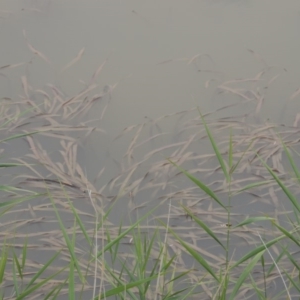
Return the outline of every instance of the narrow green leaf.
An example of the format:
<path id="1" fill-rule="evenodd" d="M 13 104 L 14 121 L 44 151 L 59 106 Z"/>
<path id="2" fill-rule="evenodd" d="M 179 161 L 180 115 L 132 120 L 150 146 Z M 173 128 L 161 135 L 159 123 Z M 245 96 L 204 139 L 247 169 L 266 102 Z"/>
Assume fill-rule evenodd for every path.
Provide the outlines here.
<path id="1" fill-rule="evenodd" d="M 155 273 L 159 268 L 160 259 L 163 252 L 165 248 L 163 247 L 161 247 L 161 248 L 158 255 L 157 254 L 157 258 L 152 266 L 152 269 L 150 273 L 149 277 L 153 276 Z M 168 267 L 166 266 L 168 265 L 164 265 L 161 269 L 161 275 L 162 273 L 164 274 L 167 270 Z M 145 290 L 148 290 L 150 284 L 150 280 L 149 282 L 145 284 Z M 171 257 L 170 262 L 174 260 Z M 176 255 L 172 256 L 175 257 L 175 256 Z"/>
<path id="2" fill-rule="evenodd" d="M 36 107 L 31 107 L 27 109 L 18 114 L 17 114 L 13 117 L 7 120 L 7 121 L 0 125 L 0 128 L 5 126 L 6 125 L 10 123 L 16 119 L 20 118 L 23 115 L 27 114 L 27 113 L 36 109 Z M 35 105 L 38 107 L 42 105 L 44 103 L 40 103 L 40 104 Z"/>
<path id="3" fill-rule="evenodd" d="M 288 248 L 285 246 L 278 256 L 275 259 L 271 265 L 266 275 L 266 277 L 269 277 L 271 273 L 272 273 L 275 268 L 277 269 L 277 265 L 278 266 L 280 262 L 288 252 L 286 249 Z"/>
<path id="4" fill-rule="evenodd" d="M 97 230 L 98 230 L 103 226 L 103 222 L 107 219 L 110 213 L 117 202 L 118 201 L 113 201 L 113 204 L 109 207 L 108 208 L 106 211 L 107 212 L 103 215 L 105 216 L 102 216 L 100 221 L 99 222 L 98 227 L 97 225 Z"/>
<path id="5" fill-rule="evenodd" d="M 292 167 L 296 177 L 297 178 L 299 183 L 300 183 L 300 172 L 295 163 L 288 149 L 284 143 L 282 141 L 282 144 L 284 148 L 286 154 L 288 158 L 289 162 Z"/>
<path id="6" fill-rule="evenodd" d="M 68 202 L 69 204 L 75 217 L 77 222 L 78 222 L 80 228 L 85 238 L 91 247 L 93 243 L 88 234 L 83 223 L 82 222 L 77 212 L 69 198 L 67 196 Z"/>
<path id="7" fill-rule="evenodd" d="M 12 265 L 13 276 L 14 288 L 16 296 L 20 295 L 19 294 L 19 288 L 17 279 L 16 274 L 16 269 L 15 271 L 16 266 L 15 265 L 15 260 L 14 263 Z"/>
<path id="8" fill-rule="evenodd" d="M 232 129 L 230 129 L 229 145 L 228 157 L 229 169 L 230 170 L 232 169 L 233 163 L 233 149 L 232 134 Z"/>
<path id="9" fill-rule="evenodd" d="M 169 293 L 162 299 L 165 300 L 175 300 L 180 299 L 182 300 L 182 296 L 181 294 L 189 288 L 185 288 L 183 289 L 182 289 L 171 294 Z"/>
<path id="10" fill-rule="evenodd" d="M 9 206 L 8 206 L 3 209 L 1 209 L 0 213 L 0 217 L 10 210 L 16 205 L 14 204 Z"/>
<path id="11" fill-rule="evenodd" d="M 14 167 L 23 166 L 25 165 L 18 163 L 0 163 L 0 168 Z"/>
<path id="12" fill-rule="evenodd" d="M 103 254 L 106 251 L 110 248 L 117 243 L 125 236 L 134 228 L 143 220 L 145 219 L 159 207 L 161 205 L 159 205 L 155 207 L 148 212 L 139 219 L 132 225 L 122 233 L 118 235 L 118 237 L 106 245 L 103 249 L 98 252 L 97 257 L 97 258 Z"/>
<path id="13" fill-rule="evenodd" d="M 2 284 L 5 272 L 6 263 L 7 263 L 8 252 L 4 241 L 1 255 L 0 268 L 0 284 Z"/>
<path id="14" fill-rule="evenodd" d="M 229 174 L 233 174 L 236 168 L 237 168 L 244 156 L 250 148 L 254 140 L 255 139 L 253 139 L 250 144 L 249 144 L 247 148 L 243 153 L 235 165 L 231 168 L 230 169 Z"/>
<path id="15" fill-rule="evenodd" d="M 253 277 L 250 273 L 249 276 L 251 280 L 253 291 L 254 289 L 257 295 L 257 299 L 262 300 L 266 300 L 267 298 L 266 292 L 262 291 L 257 285 L 257 284 L 253 278 Z"/>
<path id="16" fill-rule="evenodd" d="M 209 196 L 212 198 L 221 206 L 227 211 L 228 209 L 222 203 L 215 194 L 212 190 L 199 180 L 195 177 L 182 168 L 180 167 L 175 163 L 169 159 L 167 160 L 183 173 L 201 189 Z"/>
<path id="17" fill-rule="evenodd" d="M 50 193 L 48 193 L 50 199 L 56 215 L 60 227 L 64 237 L 66 243 L 70 254 L 74 263 L 80 279 L 83 284 L 85 282 L 85 278 L 83 276 L 81 272 L 80 267 L 70 240 L 67 233 L 63 223 L 60 216 L 53 199 Z"/>
<path id="18" fill-rule="evenodd" d="M 294 288 L 298 291 L 299 294 L 300 292 L 300 287 L 299 282 L 295 282 L 293 278 L 287 273 L 289 272 L 285 272 L 286 275 L 292 284 Z"/>
<path id="19" fill-rule="evenodd" d="M 266 217 L 250 217 L 252 218 L 248 218 L 233 227 L 234 228 L 240 227 L 246 225 L 260 221 L 272 221 L 276 220 L 274 218 Z"/>
<path id="20" fill-rule="evenodd" d="M 13 250 L 13 255 L 14 261 L 18 271 L 18 273 L 21 279 L 23 279 L 22 271 L 21 266 L 16 255 L 14 251 Z"/>
<path id="21" fill-rule="evenodd" d="M 241 286 L 245 281 L 249 274 L 255 266 L 260 259 L 264 252 L 265 251 L 261 251 L 254 256 L 252 260 L 243 271 L 240 275 L 238 280 L 235 285 L 231 294 L 229 298 L 229 300 L 234 300 Z"/>
<path id="22" fill-rule="evenodd" d="M 123 271 L 127 272 L 127 276 L 128 274 L 130 278 L 134 283 L 136 281 L 135 278 L 134 274 L 125 266 L 126 262 L 122 262 L 122 268 L 118 278 L 116 275 L 116 274 L 115 270 L 111 270 L 110 267 L 105 264 L 106 269 L 115 280 L 117 282 L 111 283 L 114 287 L 115 288 L 125 285 L 121 279 L 123 275 Z M 139 300 L 134 294 L 131 290 L 127 290 L 123 291 L 125 292 L 134 300 Z M 119 295 L 120 299 L 124 298 L 123 295 Z M 150 275 L 148 278 L 151 277 Z"/>
<path id="23" fill-rule="evenodd" d="M 253 257 L 257 254 L 263 251 L 267 248 L 271 247 L 272 245 L 276 243 L 287 236 L 283 235 L 282 235 L 266 243 L 265 244 L 265 245 L 258 246 L 258 247 L 250 251 L 245 255 L 237 262 L 231 266 L 230 265 L 230 269 L 232 269 L 236 267 L 244 262 L 249 259 Z"/>
<path id="24" fill-rule="evenodd" d="M 151 281 L 156 278 L 157 278 L 157 275 L 150 277 L 133 282 L 119 286 L 108 291 L 94 298 L 94 300 L 103 299 L 105 299 L 111 296 L 117 295 L 125 291 L 127 292 L 129 290 L 140 285 L 149 281 Z"/>
<path id="25" fill-rule="evenodd" d="M 0 143 L 15 139 L 17 139 L 23 137 L 24 137 L 35 134 L 35 133 L 39 133 L 39 131 L 35 131 L 33 132 L 25 133 L 21 134 L 17 134 L 4 139 L 0 140 Z"/>
<path id="26" fill-rule="evenodd" d="M 75 294 L 75 288 L 74 271 L 74 263 L 71 256 L 71 260 L 69 266 L 69 282 L 68 287 L 69 285 L 69 290 L 68 294 L 69 300 L 73 300 L 76 299 Z"/>
<path id="27" fill-rule="evenodd" d="M 50 257 L 50 259 L 34 276 L 30 281 L 25 289 L 25 291 L 29 290 L 31 286 L 35 281 L 36 279 L 40 278 L 41 275 L 48 267 L 56 258 L 60 253 L 62 251 L 57 252 L 51 259 Z"/>
<path id="28" fill-rule="evenodd" d="M 83 223 L 82 222 L 76 210 L 73 205 L 72 201 L 70 200 L 69 196 L 66 191 L 64 186 L 61 182 L 59 178 L 57 178 L 57 181 L 60 182 L 61 187 L 64 193 L 64 194 L 68 201 L 68 203 L 70 206 L 74 216 L 79 225 L 82 232 L 86 239 L 89 244 L 89 246 L 92 246 L 93 243 L 88 234 Z"/>
<path id="29" fill-rule="evenodd" d="M 24 273 L 24 271 L 26 261 L 27 253 L 28 239 L 27 235 L 26 237 L 25 244 L 23 245 L 22 256 L 22 269 Z"/>
<path id="30" fill-rule="evenodd" d="M 175 281 L 181 278 L 182 277 L 183 277 L 192 271 L 193 270 L 189 270 L 184 272 L 183 272 L 177 276 L 171 279 L 170 281 L 166 282 L 166 284 L 171 283 L 169 282 Z"/>
<path id="31" fill-rule="evenodd" d="M 183 241 L 171 228 L 166 226 L 163 222 L 159 220 L 160 223 L 168 229 L 172 234 L 179 242 L 191 255 L 200 265 L 202 265 L 205 270 L 208 271 L 209 275 L 210 273 L 214 279 L 218 282 L 219 282 L 219 279 L 204 258 L 195 250 Z"/>
<path id="32" fill-rule="evenodd" d="M 37 194 L 30 196 L 23 197 L 14 199 L 10 201 L 0 203 L 0 208 L 4 208 L 3 207 L 15 205 L 26 201 L 34 199 L 40 196 L 44 196 L 47 194 L 43 193 L 41 194 Z"/>
<path id="33" fill-rule="evenodd" d="M 151 253 L 152 248 L 153 250 L 153 245 L 155 240 L 156 234 L 157 236 L 158 229 L 156 229 L 153 234 L 149 244 L 147 246 L 147 250 L 145 252 L 145 257 L 143 267 L 142 265 L 143 270 L 146 270 L 147 262 L 149 261 Z"/>
<path id="34" fill-rule="evenodd" d="M 70 300 L 76 299 L 75 298 L 75 276 L 74 271 L 75 261 L 74 263 L 73 258 L 71 255 L 70 259 L 69 268 L 69 278 L 68 283 L 69 291 L 68 296 Z M 76 216 L 74 220 L 73 231 L 72 239 L 71 243 L 72 249 L 75 249 L 76 235 Z"/>
<path id="35" fill-rule="evenodd" d="M 283 234 L 291 240 L 299 247 L 300 247 L 300 243 L 299 242 L 294 235 L 289 232 L 284 228 L 281 226 L 275 223 L 277 222 L 273 221 L 272 224 L 278 228 Z"/>
<path id="36" fill-rule="evenodd" d="M 65 287 L 66 284 L 68 280 L 68 276 L 62 283 L 55 287 L 47 294 L 43 300 L 48 300 L 52 295 L 53 293 L 54 295 L 51 300 L 55 300 L 58 296 L 63 287 Z"/>
<path id="37" fill-rule="evenodd" d="M 0 185 L 0 190 L 3 191 L 9 192 L 14 191 L 18 192 L 36 194 L 36 193 L 29 190 L 22 189 L 11 186 L 5 185 Z M 1 163 L 0 165 L 1 167 Z"/>
<path id="38" fill-rule="evenodd" d="M 267 169 L 272 176 L 273 177 L 284 192 L 288 198 L 292 203 L 296 209 L 300 212 L 300 206 L 297 199 L 295 197 L 284 184 L 272 170 L 260 157 L 258 154 L 257 155 L 263 164 Z"/>
<path id="39" fill-rule="evenodd" d="M 252 183 L 247 185 L 241 189 L 237 191 L 234 193 L 232 194 L 236 195 L 246 190 L 247 190 L 261 186 L 271 183 L 273 182 L 270 180 L 266 180 L 268 181 L 263 181 Z"/>
<path id="40" fill-rule="evenodd" d="M 300 272 L 300 266 L 299 264 L 287 250 L 286 253 L 286 254 L 294 266 L 297 268 L 298 272 Z"/>
<path id="41" fill-rule="evenodd" d="M 213 238 L 216 242 L 220 244 L 224 250 L 226 249 L 225 247 L 213 232 L 207 225 L 198 218 L 192 214 L 192 212 L 186 208 L 186 207 L 182 205 L 183 208 L 190 217 L 201 227 L 206 231 L 209 236 Z"/>
<path id="42" fill-rule="evenodd" d="M 219 150 L 209 129 L 206 123 L 204 118 L 201 113 L 199 107 L 197 107 L 199 113 L 201 117 L 202 121 L 204 125 L 208 136 L 210 140 L 212 146 L 216 155 L 220 165 L 222 169 L 224 174 L 227 181 L 228 182 L 230 182 L 230 177 L 227 171 L 227 169 L 224 162 L 222 155 L 221 155 Z"/>
<path id="43" fill-rule="evenodd" d="M 161 268 L 162 271 L 167 271 L 174 260 L 177 256 L 175 255 L 173 255 L 170 260 L 165 263 L 167 264 L 164 264 Z M 171 279 L 170 282 L 172 281 Z M 157 258 L 156 260 L 158 260 Z M 190 270 L 189 271 L 190 273 Z"/>
<path id="44" fill-rule="evenodd" d="M 62 269 L 55 273 L 43 280 L 38 283 L 30 288 L 27 289 L 20 294 L 16 299 L 17 300 L 26 299 L 26 296 L 30 295 L 32 293 L 37 290 L 46 283 L 59 274 L 67 268 L 69 266 L 67 266 L 63 268 Z"/>

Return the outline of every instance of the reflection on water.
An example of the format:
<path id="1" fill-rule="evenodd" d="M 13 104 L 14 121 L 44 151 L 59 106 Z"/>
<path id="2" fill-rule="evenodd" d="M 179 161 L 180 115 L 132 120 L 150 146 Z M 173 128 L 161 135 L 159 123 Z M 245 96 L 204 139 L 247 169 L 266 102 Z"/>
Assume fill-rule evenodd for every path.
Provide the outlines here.
<path id="1" fill-rule="evenodd" d="M 5 159 L 14 158 L 24 165 L 20 174 L 13 170 L 1 179 L 3 184 L 15 184 L 27 190 L 28 198 L 33 190 L 42 193 L 39 197 L 7 213 L 2 219 L 2 242 L 12 234 L 20 247 L 28 236 L 30 248 L 43 250 L 43 256 L 38 251 L 30 252 L 28 259 L 32 261 L 32 271 L 36 270 L 34 260 L 44 262 L 65 245 L 50 198 L 56 203 L 70 236 L 74 220 L 70 200 L 78 211 L 90 236 L 94 235 L 95 214 L 103 217 L 110 206 L 115 205 L 106 223 L 112 238 L 117 236 L 120 220 L 127 226 L 157 205 L 161 205 L 154 215 L 149 217 L 145 231 L 157 224 L 155 219 L 169 220 L 170 227 L 174 228 L 214 265 L 221 266 L 224 262 L 223 254 L 207 236 L 187 215 L 179 204 L 186 206 L 193 214 L 205 221 L 220 239 L 226 240 L 228 225 L 232 233 L 233 248 L 230 253 L 236 261 L 251 247 L 260 243 L 257 232 L 267 239 L 273 238 L 276 233 L 265 224 L 238 228 L 233 227 L 248 216 L 269 215 L 280 221 L 291 208 L 280 200 L 285 197 L 261 163 L 255 152 L 271 166 L 272 170 L 297 194 L 298 186 L 290 178 L 290 168 L 284 158 L 281 139 L 290 147 L 298 150 L 299 102 L 299 84 L 298 1 L 263 1 L 152 1 L 145 3 L 137 1 L 47 1 L 4 1 L 0 4 L 1 40 L 0 62 L 1 114 L 5 126 L 0 139 L 19 133 L 39 131 L 39 133 L 3 144 Z M 229 156 L 229 136 L 232 131 L 233 163 L 239 162 L 232 176 L 230 192 L 196 107 L 199 106 L 224 158 Z M 226 211 L 197 187 L 188 181 L 166 158 L 185 168 L 212 189 L 227 207 L 229 194 L 232 217 L 229 224 Z M 183 253 L 179 260 L 182 268 L 191 268 L 193 263 L 184 255 L 184 249 L 170 237 L 170 251 Z M 89 260 L 85 255 L 88 243 L 82 238 L 76 246 L 76 253 L 86 264 Z M 266 181 L 266 185 L 241 193 L 242 188 L 259 181 Z M 129 233 L 122 249 L 125 254 L 131 244 L 132 237 Z M 99 231 L 99 240 L 105 243 L 107 236 Z M 62 263 L 68 261 L 68 252 L 63 251 Z M 14 276 L 9 273 L 8 283 Z"/>

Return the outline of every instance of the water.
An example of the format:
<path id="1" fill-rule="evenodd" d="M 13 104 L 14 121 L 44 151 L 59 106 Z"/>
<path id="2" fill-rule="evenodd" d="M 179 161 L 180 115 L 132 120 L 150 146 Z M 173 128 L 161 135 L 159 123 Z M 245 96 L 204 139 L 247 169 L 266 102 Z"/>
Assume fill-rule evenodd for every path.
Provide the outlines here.
<path id="1" fill-rule="evenodd" d="M 192 226 L 182 215 L 176 202 L 181 201 L 200 214 L 206 214 L 207 219 L 222 236 L 226 215 L 216 215 L 219 209 L 209 203 L 205 196 L 191 184 L 187 186 L 185 178 L 176 175 L 176 171 L 164 166 L 165 158 L 171 156 L 181 158 L 188 155 L 183 163 L 185 168 L 195 171 L 195 175 L 206 183 L 220 189 L 219 194 L 227 200 L 227 191 L 222 184 L 223 177 L 217 174 L 214 169 L 219 165 L 212 158 L 206 162 L 202 155 L 212 153 L 212 148 L 199 121 L 196 105 L 205 113 L 215 111 L 206 117 L 214 135 L 222 150 L 226 151 L 225 137 L 229 137 L 229 121 L 235 133 L 237 142 L 245 138 L 244 144 L 237 146 L 236 151 L 244 151 L 253 132 L 271 124 L 286 124 L 280 130 L 284 131 L 294 124 L 299 110 L 299 95 L 295 94 L 299 86 L 299 12 L 300 5 L 298 1 L 212 1 L 110 1 L 2 1 L 0 5 L 1 39 L 0 67 L 10 65 L 14 66 L 0 69 L 0 98 L 15 102 L 27 97 L 34 103 L 43 103 L 47 97 L 40 91 L 58 99 L 52 113 L 59 113 L 60 98 L 66 101 L 82 93 L 76 101 L 84 103 L 97 94 L 93 108 L 85 115 L 63 119 L 63 124 L 70 126 L 86 126 L 103 129 L 87 136 L 82 132 L 71 132 L 67 129 L 61 132 L 73 138 L 71 146 L 52 136 L 36 137 L 57 166 L 55 177 L 59 171 L 59 162 L 68 170 L 68 183 L 76 186 L 73 190 L 66 185 L 79 209 L 87 213 L 86 220 L 92 218 L 94 211 L 84 190 L 88 181 L 93 184 L 94 191 L 104 194 L 96 200 L 107 206 L 118 193 L 131 168 L 137 167 L 128 181 L 129 187 L 119 201 L 110 219 L 112 227 L 117 225 L 120 219 L 128 220 L 137 217 L 131 210 L 140 216 L 162 201 L 166 203 L 157 215 L 164 218 L 168 210 L 168 198 L 174 202 L 172 226 Z M 259 197 L 248 194 L 232 199 L 237 222 L 258 212 L 272 211 L 268 194 L 264 189 Z M 51 218 L 46 197 L 30 203 L 38 217 L 48 216 L 49 220 L 39 225 L 42 231 L 56 231 L 57 225 Z M 25 140 L 3 146 L 10 157 L 23 157 L 31 152 Z M 265 155 L 273 150 L 276 140 L 274 131 L 266 130 L 263 135 L 272 139 L 269 143 L 262 139 L 258 143 Z M 258 166 L 245 166 L 246 173 L 239 176 L 253 182 L 253 176 L 266 176 Z M 42 177 L 48 176 L 53 170 L 40 165 L 34 167 Z M 76 172 L 76 164 L 65 160 L 61 152 L 75 157 L 82 170 Z M 30 123 L 25 129 L 40 128 L 47 121 L 40 117 L 39 123 Z M 140 164 L 152 152 L 168 145 L 174 147 L 162 150 Z M 68 219 L 67 207 L 65 221 L 68 226 L 72 226 L 72 218 Z M 97 84 L 90 92 L 85 93 L 85 89 L 92 83 Z M 130 131 L 122 131 L 133 124 L 141 124 Z M 119 186 L 111 183 L 120 173 Z M 141 182 L 137 182 L 151 170 L 150 175 Z M 140 129 L 140 137 L 130 146 Z M 28 233 L 36 224 L 23 230 Z M 30 217 L 30 208 L 26 208 L 26 216 Z M 287 142 L 294 138 L 286 134 Z M 43 188 L 36 182 L 35 189 Z M 101 72 L 98 67 L 105 62 Z M 100 171 L 102 175 L 94 182 Z M 13 217 L 19 218 L 21 211 Z M 30 176 L 38 177 L 33 171 Z M 73 114 L 66 109 L 66 114 Z"/>

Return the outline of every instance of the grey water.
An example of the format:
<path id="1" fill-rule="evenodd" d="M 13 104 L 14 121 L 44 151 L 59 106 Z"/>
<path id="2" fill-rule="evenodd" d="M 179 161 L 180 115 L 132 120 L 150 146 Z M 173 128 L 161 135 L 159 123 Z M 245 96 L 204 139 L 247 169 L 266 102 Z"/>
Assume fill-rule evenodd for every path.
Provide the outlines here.
<path id="1" fill-rule="evenodd" d="M 11 1 L 5 0 L 0 3 L 1 48 L 0 53 L 0 99 L 16 102 L 24 95 L 23 81 L 25 77 L 29 87 L 29 98 L 36 103 L 44 102 L 44 96 L 36 91 L 45 91 L 50 95 L 56 87 L 65 100 L 82 92 L 93 80 L 93 76 L 100 65 L 106 62 L 95 80 L 94 94 L 103 94 L 103 98 L 82 118 L 77 117 L 65 122 L 76 127 L 84 122 L 93 127 L 101 128 L 104 132 L 94 132 L 86 138 L 73 132 L 69 134 L 79 141 L 77 160 L 89 181 L 93 182 L 101 170 L 106 168 L 95 185 L 97 190 L 108 184 L 121 172 L 135 162 L 141 161 L 149 153 L 166 145 L 188 141 L 191 134 L 197 134 L 197 129 L 189 131 L 198 116 L 195 106 L 199 106 L 203 113 L 216 111 L 207 118 L 211 121 L 233 119 L 240 115 L 247 126 L 273 124 L 298 127 L 300 87 L 300 69 L 299 50 L 300 2 L 295 0 L 282 1 L 278 0 L 244 0 L 236 1 L 218 0 L 158 1 L 101 1 L 97 0 L 81 1 L 27 0 Z M 137 205 L 146 205 L 139 211 L 140 215 L 181 188 L 186 191 L 184 195 L 191 205 L 196 201 L 193 190 L 187 192 L 186 184 L 180 181 L 177 186 L 168 185 L 143 191 L 134 199 Z M 140 142 L 156 135 L 155 139 L 139 146 L 135 152 L 134 162 L 124 156 L 136 132 L 123 134 L 124 129 L 136 124 L 145 124 L 141 131 Z M 164 150 L 141 165 L 130 180 L 137 180 L 145 175 L 157 162 L 162 161 L 176 151 L 176 147 Z M 250 208 L 241 205 L 253 201 L 253 196 L 242 198 L 234 198 L 233 203 L 243 218 L 248 212 L 265 211 L 268 204 L 261 202 Z M 28 145 L 23 140 L 3 146 L 6 155 L 21 157 L 30 153 Z M 110 221 L 117 225 L 118 219 L 128 217 L 130 198 L 128 192 L 119 202 Z M 56 161 L 60 161 L 61 143 L 41 136 L 38 140 Z M 211 152 L 211 145 L 197 136 L 194 141 L 180 156 L 190 151 L 198 155 Z M 167 172 L 157 175 L 156 181 L 167 182 L 173 179 Z M 119 191 L 104 190 L 109 200 Z M 207 211 L 211 208 L 206 202 L 195 209 Z M 195 159 L 187 165 L 191 169 L 199 167 Z M 47 223 L 45 230 L 55 229 L 56 224 Z M 226 223 L 226 218 L 220 217 L 215 224 Z M 181 225 L 184 221 L 174 218 L 174 225 Z M 88 208 L 83 204 L 81 208 L 93 213 L 92 207 Z M 215 132 L 216 139 L 222 141 L 223 136 Z M 162 216 L 166 215 L 168 207 L 166 203 Z M 210 182 L 203 174 L 199 174 L 201 179 Z M 46 177 L 45 171 L 41 167 L 40 172 Z M 222 180 L 216 176 L 214 180 Z"/>

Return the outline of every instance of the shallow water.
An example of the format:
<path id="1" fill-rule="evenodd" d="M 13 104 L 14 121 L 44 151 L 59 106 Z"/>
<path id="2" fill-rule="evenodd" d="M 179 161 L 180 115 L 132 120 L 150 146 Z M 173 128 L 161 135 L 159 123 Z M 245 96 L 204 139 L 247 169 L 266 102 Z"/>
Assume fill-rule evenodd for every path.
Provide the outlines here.
<path id="1" fill-rule="evenodd" d="M 26 180 L 30 176 L 36 178 L 66 178 L 65 186 L 78 209 L 87 214 L 84 218 L 93 225 L 94 210 L 84 190 L 91 187 L 101 209 L 109 206 L 118 194 L 122 192 L 109 220 L 113 232 L 121 218 L 125 223 L 141 215 L 157 204 L 165 203 L 156 216 L 165 219 L 172 201 L 172 226 L 191 228 L 194 224 L 186 219 L 177 202 L 183 203 L 204 219 L 222 236 L 227 218 L 221 210 L 173 168 L 165 165 L 167 157 L 171 157 L 213 188 L 225 202 L 228 198 L 228 191 L 223 183 L 224 177 L 216 170 L 218 166 L 195 106 L 199 106 L 207 121 L 224 155 L 228 149 L 229 127 L 234 131 L 236 161 L 254 136 L 259 138 L 256 144 L 265 159 L 279 145 L 275 134 L 280 130 L 286 142 L 293 142 L 297 136 L 297 115 L 299 111 L 299 41 L 299 1 L 173 1 L 86 1 L 2 1 L 0 5 L 1 40 L 0 77 L 1 98 L 10 103 L 22 102 L 21 108 L 27 108 L 26 101 L 37 104 L 41 103 L 44 110 L 53 110 L 53 120 L 68 127 L 55 131 L 63 136 L 38 135 L 36 139 L 51 158 L 48 166 L 42 165 L 47 159 L 38 150 L 33 157 L 24 156 L 33 153 L 24 139 L 3 145 L 6 157 L 23 158 L 37 165 L 22 178 L 16 178 L 25 187 L 43 191 L 44 182 Z M 279 214 L 282 210 L 282 194 L 271 186 L 232 198 L 233 223 L 241 221 L 246 217 L 264 213 Z M 46 196 L 30 203 L 31 207 L 12 213 L 14 220 L 44 218 L 41 222 L 20 229 L 20 233 L 51 232 L 55 236 L 57 228 L 49 200 Z M 269 178 L 250 153 L 235 177 L 236 189 L 241 188 L 246 182 L 238 182 L 243 178 L 251 182 Z M 30 119 L 25 116 L 21 129 L 31 130 L 51 127 L 43 116 Z M 268 161 L 283 175 L 282 165 L 289 168 L 279 149 Z M 60 184 L 50 183 L 50 189 L 57 201 L 63 196 Z M 72 219 L 67 205 L 63 215 L 67 226 L 72 227 Z M 240 237 L 240 249 L 247 244 L 243 233 L 237 233 L 235 237 Z M 251 234 L 250 245 L 258 243 L 254 228 Z M 10 132 L 3 132 L 3 136 L 8 136 L 17 130 L 12 126 Z M 44 240 L 42 234 L 37 240 L 33 236 L 33 243 Z M 201 233 L 194 240 L 204 241 Z M 93 99 L 90 108 L 84 104 Z M 253 159 L 254 163 L 246 165 L 247 160 Z M 91 132 L 92 128 L 104 130 L 97 132 Z M 12 170 L 11 177 L 19 176 Z M 297 149 L 299 142 L 292 145 Z M 75 102 L 67 106 L 69 100 Z M 212 249 L 215 256 L 219 252 Z M 128 180 L 126 187 L 121 185 Z"/>

